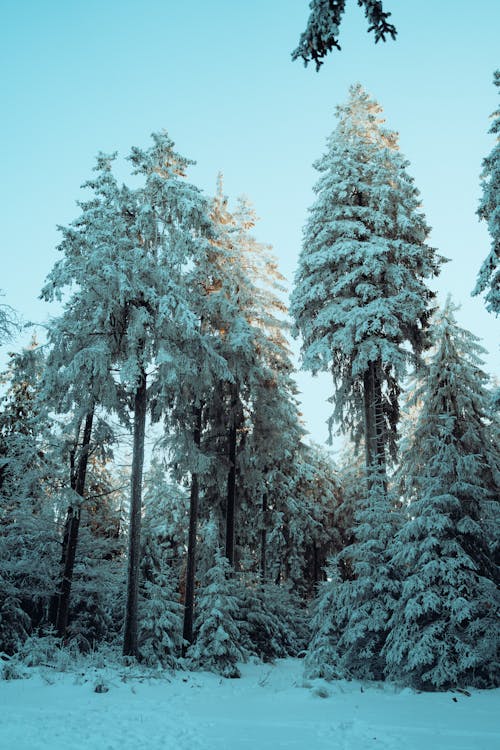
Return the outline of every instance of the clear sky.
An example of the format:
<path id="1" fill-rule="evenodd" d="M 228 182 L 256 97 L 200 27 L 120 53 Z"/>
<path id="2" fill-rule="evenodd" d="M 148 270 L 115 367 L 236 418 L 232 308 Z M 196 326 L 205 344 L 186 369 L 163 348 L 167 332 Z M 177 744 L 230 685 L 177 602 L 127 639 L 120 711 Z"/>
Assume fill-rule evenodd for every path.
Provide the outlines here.
<path id="1" fill-rule="evenodd" d="M 493 147 L 493 136 L 487 134 L 489 117 L 499 104 L 492 80 L 494 69 L 500 67 L 500 2 L 489 0 L 384 0 L 398 31 L 397 41 L 375 45 L 355 0 L 348 2 L 341 33 L 342 51 L 330 54 L 320 72 L 289 59 L 308 17 L 308 0 L 84 0 L 2 0 L 0 39 L 0 116 L 2 247 L 0 287 L 6 292 L 4 299 L 26 318 L 44 324 L 51 310 L 37 298 L 44 280 L 57 258 L 57 224 L 66 224 L 76 217 L 80 184 L 89 176 L 97 151 L 118 151 L 124 157 L 132 145 L 146 146 L 152 131 L 166 128 L 181 154 L 198 161 L 188 177 L 211 195 L 218 171 L 223 170 L 227 195 L 248 194 L 261 218 L 256 234 L 259 240 L 272 244 L 284 274 L 292 281 L 316 174 L 311 163 L 322 154 L 326 136 L 334 129 L 334 106 L 345 100 L 349 84 L 360 81 L 384 108 L 387 125 L 400 132 L 400 143 L 421 194 L 428 223 L 433 227 L 431 241 L 450 261 L 435 284 L 442 302 L 449 292 L 463 306 L 458 321 L 481 338 L 488 351 L 486 370 L 499 375 L 498 319 L 485 312 L 482 300 L 469 295 L 491 240 L 475 213 L 480 193 L 479 180 L 482 159 Z M 306 423 L 316 443 L 327 439 L 329 377 L 314 379 L 303 373 L 298 378 Z"/>

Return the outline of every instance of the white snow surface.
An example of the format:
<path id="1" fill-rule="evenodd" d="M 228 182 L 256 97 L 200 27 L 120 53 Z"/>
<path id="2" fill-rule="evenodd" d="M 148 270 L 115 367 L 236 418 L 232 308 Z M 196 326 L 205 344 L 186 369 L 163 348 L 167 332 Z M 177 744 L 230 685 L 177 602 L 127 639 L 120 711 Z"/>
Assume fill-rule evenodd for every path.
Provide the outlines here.
<path id="1" fill-rule="evenodd" d="M 43 667 L 25 669 L 28 678 L 0 682 L 0 749 L 5 750 L 248 750 L 378 750 L 497 750 L 500 746 L 499 690 L 472 690 L 469 695 L 457 692 L 419 693 L 389 684 L 340 681 L 327 683 L 322 680 L 304 680 L 302 660 L 286 659 L 270 665 L 252 663 L 241 665 L 242 679 L 225 679 L 210 673 L 178 672 L 174 674 L 149 672 L 141 674 L 137 668 L 91 668 L 62 672 Z M 109 691 L 97 694 L 94 687 L 104 684 Z"/>

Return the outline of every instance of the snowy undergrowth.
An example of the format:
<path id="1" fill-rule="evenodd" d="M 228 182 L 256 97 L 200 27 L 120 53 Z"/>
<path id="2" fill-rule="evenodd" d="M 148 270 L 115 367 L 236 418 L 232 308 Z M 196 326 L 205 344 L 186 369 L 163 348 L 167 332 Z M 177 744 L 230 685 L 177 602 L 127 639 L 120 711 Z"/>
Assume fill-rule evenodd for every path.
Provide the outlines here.
<path id="1" fill-rule="evenodd" d="M 21 750 L 68 750 L 131 750 L 147 743 L 148 750 L 274 750 L 281 747 L 290 750 L 365 750 L 370 747 L 396 750 L 492 750 L 500 744 L 500 728 L 496 709 L 500 690 L 432 693 L 421 693 L 378 682 L 305 680 L 303 676 L 303 661 L 296 659 L 279 660 L 273 665 L 254 662 L 240 665 L 241 679 L 226 679 L 212 673 L 179 671 L 174 673 L 120 663 L 120 656 L 104 663 L 102 653 L 82 657 L 61 671 L 48 665 L 21 666 L 26 679 L 0 681 L 0 747 Z"/>

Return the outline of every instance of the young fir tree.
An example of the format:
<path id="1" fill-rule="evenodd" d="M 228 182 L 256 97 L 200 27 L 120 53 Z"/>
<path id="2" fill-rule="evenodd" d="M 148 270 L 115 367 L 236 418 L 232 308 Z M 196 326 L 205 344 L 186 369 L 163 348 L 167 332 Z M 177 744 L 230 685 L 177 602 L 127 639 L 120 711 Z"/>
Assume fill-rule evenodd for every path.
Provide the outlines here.
<path id="1" fill-rule="evenodd" d="M 175 532 L 169 510 L 181 514 L 182 520 L 186 523 L 186 507 L 185 498 L 179 490 L 165 481 L 165 475 L 159 462 L 155 460 L 148 475 L 144 499 L 145 509 L 143 520 L 140 598 L 140 615 L 139 648 L 141 660 L 153 666 L 159 665 L 174 668 L 181 654 L 182 638 L 182 620 L 183 608 L 180 602 L 179 591 L 179 572 L 176 558 L 181 558 L 180 541 L 175 539 Z M 172 501 L 175 496 L 179 507 L 174 509 Z"/>
<path id="2" fill-rule="evenodd" d="M 227 678 L 235 678 L 241 676 L 236 662 L 245 660 L 246 655 L 241 647 L 243 639 L 240 629 L 241 625 L 238 621 L 239 605 L 235 590 L 232 567 L 226 557 L 217 549 L 213 566 L 206 573 L 198 603 L 198 612 L 196 620 L 196 640 L 188 652 L 189 657 L 198 667 L 216 672 Z"/>
<path id="3" fill-rule="evenodd" d="M 449 301 L 436 328 L 436 347 L 429 364 L 429 373 L 415 393 L 421 403 L 416 423 L 404 449 L 401 472 L 404 495 L 409 504 L 407 520 L 396 536 L 390 552 L 403 580 L 402 589 L 390 623 L 390 631 L 384 651 L 387 676 L 406 685 L 431 690 L 462 686 L 490 687 L 499 684 L 500 675 L 498 650 L 500 598 L 498 592 L 499 573 L 488 548 L 484 517 L 488 504 L 495 503 L 495 537 L 500 532 L 499 498 L 500 458 L 497 442 L 492 442 L 488 408 L 489 395 L 485 387 L 488 378 L 481 369 L 480 348 L 474 335 L 456 325 L 453 307 Z"/>
<path id="4" fill-rule="evenodd" d="M 372 482 L 368 494 L 364 494 L 358 508 L 355 512 L 354 540 L 331 560 L 328 575 L 329 580 L 321 587 L 313 625 L 313 638 L 308 650 L 306 670 L 310 676 L 337 676 L 362 679 L 384 679 L 384 663 L 381 653 L 389 631 L 389 621 L 399 594 L 400 587 L 396 568 L 387 551 L 397 529 L 398 515 L 391 509 L 383 481 L 378 473 Z"/>
<path id="5" fill-rule="evenodd" d="M 473 294 L 476 295 L 486 291 L 485 299 L 486 309 L 498 315 L 500 311 L 500 175 L 500 107 L 492 114 L 493 122 L 489 131 L 496 136 L 496 142 L 491 152 L 483 161 L 482 182 L 482 195 L 477 213 L 479 217 L 487 222 L 492 241 L 490 253 L 484 261 L 480 269 Z M 494 72 L 494 85 L 500 90 L 500 69 Z"/>

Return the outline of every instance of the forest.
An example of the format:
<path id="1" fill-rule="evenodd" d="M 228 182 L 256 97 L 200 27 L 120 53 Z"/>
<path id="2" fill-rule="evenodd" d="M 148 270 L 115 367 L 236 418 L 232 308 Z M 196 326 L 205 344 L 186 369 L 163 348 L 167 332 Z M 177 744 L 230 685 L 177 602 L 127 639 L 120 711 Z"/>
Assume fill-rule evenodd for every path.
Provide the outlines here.
<path id="1" fill-rule="evenodd" d="M 78 217 L 60 229 L 59 258 L 47 278 L 40 297 L 60 303 L 60 314 L 50 320 L 45 340 L 11 353 L 2 381 L 0 416 L 0 656 L 4 678 L 13 672 L 16 659 L 36 663 L 58 648 L 87 653 L 104 649 L 125 661 L 167 669 L 209 670 L 226 677 L 239 677 L 239 664 L 254 658 L 268 662 L 284 656 L 303 656 L 307 677 L 385 680 L 426 691 L 499 685 L 499 514 L 500 458 L 498 386 L 481 367 L 483 350 L 477 337 L 457 324 L 453 299 L 439 310 L 429 284 L 447 260 L 427 244 L 429 230 L 397 134 L 385 127 L 380 105 L 357 83 L 336 111 L 336 125 L 314 167 L 318 174 L 290 300 L 271 248 L 255 239 L 256 215 L 248 199 L 228 200 L 221 175 L 212 198 L 189 182 L 190 159 L 180 156 L 166 131 L 155 132 L 149 145 L 129 151 L 130 185 L 120 183 L 115 173 L 116 154 L 100 153 L 78 201 Z M 307 439 L 297 396 L 289 336 L 300 337 L 302 368 L 332 376 L 330 430 L 346 436 L 341 460 Z M 482 295 L 493 322 L 500 309 L 500 144 L 484 159 L 479 217 L 487 223 L 492 245 L 470 293 Z M 16 311 L 0 307 L 0 331 L 5 342 L 15 333 Z M 495 112 L 491 133 L 500 132 L 500 112 Z"/>

